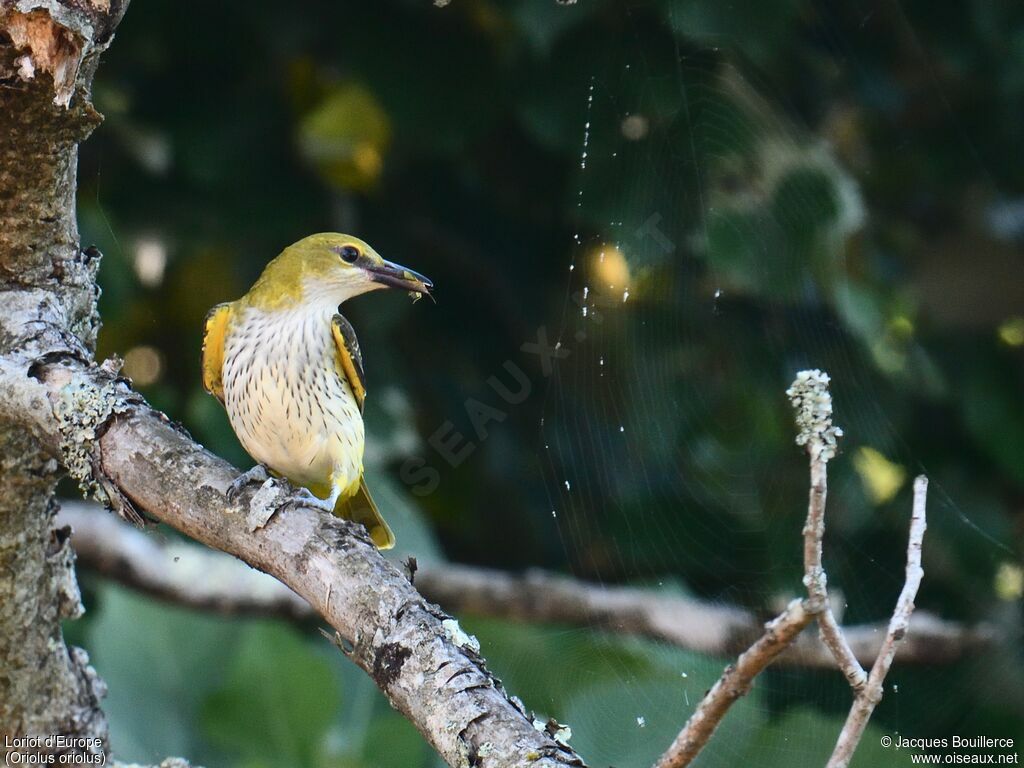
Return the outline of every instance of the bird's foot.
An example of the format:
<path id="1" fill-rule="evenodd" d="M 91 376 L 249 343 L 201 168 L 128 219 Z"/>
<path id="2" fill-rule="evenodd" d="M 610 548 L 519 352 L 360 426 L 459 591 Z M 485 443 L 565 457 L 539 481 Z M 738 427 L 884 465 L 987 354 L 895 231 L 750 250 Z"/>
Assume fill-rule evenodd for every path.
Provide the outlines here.
<path id="1" fill-rule="evenodd" d="M 319 498 L 306 488 L 300 487 L 296 489 L 295 496 L 296 497 L 292 503 L 296 505 L 301 505 L 310 506 L 325 510 L 329 512 L 333 512 L 335 500 L 333 498 L 323 499 Z"/>
<path id="2" fill-rule="evenodd" d="M 246 472 L 238 476 L 229 486 L 226 492 L 226 496 L 232 503 L 245 487 L 251 483 L 264 483 L 269 477 L 265 466 L 261 464 L 257 464 Z"/>

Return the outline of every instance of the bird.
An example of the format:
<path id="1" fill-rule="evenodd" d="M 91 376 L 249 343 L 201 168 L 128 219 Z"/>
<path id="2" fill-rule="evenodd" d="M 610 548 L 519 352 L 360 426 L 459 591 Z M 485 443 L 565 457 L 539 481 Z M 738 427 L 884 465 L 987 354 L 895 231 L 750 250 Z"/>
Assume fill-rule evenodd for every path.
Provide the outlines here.
<path id="1" fill-rule="evenodd" d="M 340 311 L 340 305 L 352 297 L 390 287 L 407 291 L 416 299 L 433 291 L 432 281 L 417 272 L 383 259 L 369 244 L 354 236 L 338 233 L 319 233 L 300 239 L 267 264 L 259 278 L 240 299 L 215 305 L 205 318 L 201 361 L 203 387 L 223 404 L 231 426 L 243 447 L 258 464 L 235 480 L 228 492 L 232 497 L 253 480 L 266 480 L 269 473 L 302 488 L 308 501 L 336 515 L 363 524 L 378 549 L 391 549 L 396 539 L 367 490 L 363 469 L 365 437 L 363 410 L 366 392 L 362 353 L 354 329 Z"/>

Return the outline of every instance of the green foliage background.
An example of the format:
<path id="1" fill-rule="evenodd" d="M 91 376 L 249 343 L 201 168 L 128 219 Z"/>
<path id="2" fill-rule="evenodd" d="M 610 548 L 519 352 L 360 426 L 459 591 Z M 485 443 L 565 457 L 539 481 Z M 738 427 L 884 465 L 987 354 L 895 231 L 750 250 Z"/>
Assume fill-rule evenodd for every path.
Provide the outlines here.
<path id="1" fill-rule="evenodd" d="M 214 451 L 249 466 L 218 406 L 199 386 L 200 327 L 209 306 L 240 295 L 279 249 L 311 231 L 357 232 L 386 256 L 428 274 L 438 286 L 436 306 L 378 294 L 345 306 L 367 353 L 372 483 L 398 525 L 398 554 L 516 569 L 540 566 L 607 583 L 642 584 L 765 609 L 800 590 L 799 536 L 806 496 L 805 461 L 795 446 L 783 391 L 799 367 L 829 370 L 846 449 L 833 464 L 826 565 L 851 622 L 886 618 L 901 584 L 911 475 L 925 470 L 933 481 L 921 608 L 954 620 L 994 622 L 1009 639 L 995 651 L 947 667 L 898 668 L 855 765 L 907 766 L 909 756 L 877 747 L 878 735 L 1024 737 L 1019 571 L 1024 497 L 1024 160 L 1024 11 L 1014 2 L 834 4 L 801 1 L 619 0 L 454 0 L 442 9 L 421 1 L 182 4 L 135 0 L 99 71 L 95 100 L 108 119 L 82 150 L 79 203 L 83 238 L 104 250 L 101 354 L 122 353 L 144 393 Z M 111 689 L 107 705 L 117 754 L 141 762 L 179 753 L 210 766 L 414 767 L 437 763 L 418 735 L 314 630 L 184 613 L 99 581 L 87 581 L 90 615 L 68 630 L 88 648 Z M 644 767 L 666 745 L 724 662 L 580 628 L 522 626 L 463 617 L 499 676 L 533 709 L 573 726 L 573 743 L 595 766 Z M 838 673 L 774 670 L 730 716 L 700 765 L 822 765 L 849 701 Z M 505 406 L 488 383 L 509 360 L 528 374 L 532 393 L 522 404 Z M 428 442 L 446 421 L 477 448 L 453 467 Z M 521 346 L 541 330 L 571 352 L 550 375 Z M 407 471 L 413 458 L 438 471 L 437 487 L 425 495 Z M 473 400 L 502 410 L 476 434 Z"/>

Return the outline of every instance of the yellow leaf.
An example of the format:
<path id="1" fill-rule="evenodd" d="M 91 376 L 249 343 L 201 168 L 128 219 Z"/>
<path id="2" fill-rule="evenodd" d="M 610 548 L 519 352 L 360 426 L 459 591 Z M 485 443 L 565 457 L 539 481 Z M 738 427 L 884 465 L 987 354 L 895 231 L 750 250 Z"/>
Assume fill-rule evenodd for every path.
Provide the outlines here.
<path id="1" fill-rule="evenodd" d="M 1002 562 L 997 570 L 994 581 L 994 587 L 996 594 L 1000 599 L 1008 601 L 1019 599 L 1024 595 L 1024 569 L 1018 564 L 1010 562 Z"/>
<path id="2" fill-rule="evenodd" d="M 298 135 L 299 148 L 303 156 L 329 184 L 345 189 L 364 191 L 375 185 L 383 169 L 385 152 L 391 140 L 391 127 L 389 118 L 372 93 L 355 82 L 332 86 L 322 100 L 300 121 Z"/>
<path id="3" fill-rule="evenodd" d="M 1005 321 L 998 329 L 998 336 L 1003 343 L 1009 346 L 1019 346 L 1024 345 L 1024 317 L 1014 317 Z"/>
<path id="4" fill-rule="evenodd" d="M 879 505 L 886 503 L 894 498 L 906 480 L 907 472 L 903 467 L 891 461 L 878 451 L 870 447 L 860 447 L 853 458 L 855 468 L 860 476 L 866 491 L 874 504 Z"/>

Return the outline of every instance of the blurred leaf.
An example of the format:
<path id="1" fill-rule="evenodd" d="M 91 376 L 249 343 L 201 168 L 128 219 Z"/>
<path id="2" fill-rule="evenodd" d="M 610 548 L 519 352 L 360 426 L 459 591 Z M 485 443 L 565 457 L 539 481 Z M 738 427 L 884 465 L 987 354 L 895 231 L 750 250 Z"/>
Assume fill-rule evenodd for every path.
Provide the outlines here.
<path id="1" fill-rule="evenodd" d="M 576 24 L 597 10 L 601 4 L 599 0 L 586 3 L 557 3 L 544 0 L 517 0 L 511 13 L 512 17 L 531 44 L 542 53 L 547 53 L 558 37 L 567 29 Z"/>
<path id="2" fill-rule="evenodd" d="M 155 764 L 170 754 L 187 754 L 196 761 L 204 761 L 209 754 L 199 736 L 197 725 L 202 700 L 221 680 L 223 668 L 231 654 L 237 629 L 231 621 L 180 609 L 104 583 L 98 590 L 99 608 L 92 620 L 87 645 L 93 663 L 110 688 L 103 705 L 110 727 L 112 748 L 120 759 Z"/>
<path id="3" fill-rule="evenodd" d="M 402 563 L 409 556 L 415 557 L 420 565 L 431 565 L 444 563 L 446 559 L 434 532 L 408 492 L 382 472 L 369 468 L 366 472 L 367 483 L 380 510 L 384 514 L 396 537 L 396 543 L 394 548 L 385 553 L 388 559 L 395 563 Z"/>
<path id="4" fill-rule="evenodd" d="M 649 671 L 650 663 L 640 650 L 597 632 L 574 630 L 468 617 L 463 617 L 463 629 L 477 637 L 491 668 L 526 705 L 547 717 L 555 717 L 564 721 L 574 697 L 584 688 L 597 681 Z"/>
<path id="5" fill-rule="evenodd" d="M 608 664 L 610 675 L 583 688 L 571 700 L 564 719 L 573 729 L 572 745 L 584 755 L 599 755 L 602 762 L 620 768 L 645 768 L 653 764 L 675 737 L 704 694 L 721 674 L 722 662 L 671 648 L 627 639 L 622 643 L 650 660 L 653 664 L 642 674 L 632 674 Z M 734 757 L 757 732 L 764 720 L 755 693 L 736 702 L 702 755 L 699 765 L 729 767 L 745 764 Z M 599 656 L 581 668 L 592 670 L 606 661 Z M 763 764 L 763 759 L 752 764 Z"/>
<path id="6" fill-rule="evenodd" d="M 816 231 L 831 225 L 839 215 L 840 209 L 832 179 L 821 169 L 810 167 L 795 167 L 785 173 L 778 181 L 774 189 L 771 204 L 775 218 L 787 228 L 793 237 L 806 238 Z"/>
<path id="7" fill-rule="evenodd" d="M 754 735 L 744 752 L 734 755 L 734 765 L 760 765 L 766 762 L 786 762 L 808 766 L 825 765 L 833 750 L 844 721 L 840 718 L 831 718 L 806 710 L 798 710 L 789 712 L 765 725 Z M 874 725 L 869 725 L 862 738 L 851 763 L 851 768 L 902 768 L 909 763 L 908 755 L 894 748 L 887 749 L 879 743 L 886 730 Z"/>
<path id="8" fill-rule="evenodd" d="M 853 457 L 853 463 L 864 484 L 865 488 L 873 502 L 877 505 L 885 504 L 893 499 L 905 482 L 907 475 L 906 469 L 902 466 L 889 460 L 886 456 L 874 448 L 867 446 L 861 446 Z"/>
<path id="9" fill-rule="evenodd" d="M 295 768 L 318 765 L 325 734 L 339 707 L 339 691 L 328 661 L 315 653 L 313 647 L 293 630 L 277 624 L 260 623 L 247 628 L 242 632 L 237 650 L 226 671 L 223 687 L 208 695 L 203 704 L 203 728 L 212 741 L 224 749 L 241 755 L 249 766 L 291 766 Z"/>
<path id="10" fill-rule="evenodd" d="M 774 220 L 755 213 L 727 210 L 713 213 L 708 219 L 706 235 L 706 254 L 718 282 L 732 292 L 773 295 L 791 287 L 792 279 L 799 279 L 799 271 L 791 269 L 792 264 L 786 264 L 783 260 L 787 250 L 782 234 Z"/>
<path id="11" fill-rule="evenodd" d="M 962 402 L 966 424 L 980 450 L 986 454 L 1022 487 L 1024 487 L 1024 405 L 1019 388 L 995 366 L 986 361 L 978 360 L 966 370 L 967 380 Z"/>
<path id="12" fill-rule="evenodd" d="M 729 3 L 697 2 L 690 0 L 662 0 L 670 26 L 681 38 L 698 41 L 707 45 L 730 47 L 742 43 L 745 54 L 765 65 L 787 48 L 787 38 L 792 30 L 794 18 L 800 10 L 800 0 L 783 0 L 768 5 L 754 0 L 738 0 Z"/>
<path id="13" fill-rule="evenodd" d="M 385 152 L 391 140 L 390 120 L 374 96 L 366 87 L 356 83 L 345 83 L 333 86 L 316 107 L 306 114 L 298 128 L 298 141 L 303 156 L 327 182 L 343 189 L 366 190 L 374 186 L 382 172 Z"/>
<path id="14" fill-rule="evenodd" d="M 366 768 L 412 768 L 426 765 L 435 755 L 415 728 L 401 714 L 391 711 L 380 714 L 372 720 L 365 734 L 363 752 L 357 764 Z"/>
<path id="15" fill-rule="evenodd" d="M 882 299 L 877 290 L 872 287 L 850 281 L 840 286 L 835 293 L 836 309 L 849 329 L 866 341 L 874 341 L 882 337 L 884 325 L 884 311 L 881 305 Z"/>

